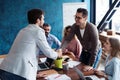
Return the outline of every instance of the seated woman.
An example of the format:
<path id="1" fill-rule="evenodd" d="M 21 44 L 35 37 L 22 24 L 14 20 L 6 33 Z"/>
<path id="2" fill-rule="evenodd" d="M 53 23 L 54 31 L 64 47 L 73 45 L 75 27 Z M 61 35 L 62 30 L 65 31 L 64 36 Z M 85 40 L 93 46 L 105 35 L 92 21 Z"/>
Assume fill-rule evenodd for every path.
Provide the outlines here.
<path id="1" fill-rule="evenodd" d="M 107 80 L 119 80 L 120 78 L 119 73 L 120 75 L 120 40 L 119 39 L 114 37 L 110 37 L 110 39 L 109 37 L 104 45 L 104 47 L 105 51 L 109 53 L 109 55 L 106 61 L 105 71 L 101 71 L 95 70 L 95 74 L 99 77 L 103 77 Z"/>
<path id="2" fill-rule="evenodd" d="M 69 42 L 64 39 L 69 33 L 71 29 L 71 26 L 67 26 L 66 28 L 65 26 L 64 35 L 61 46 L 63 53 L 64 54 L 70 53 L 74 55 L 72 56 L 75 56 L 76 59 L 80 59 L 79 58 L 81 54 L 82 48 L 82 46 L 80 42 L 77 37 L 78 36 L 74 36 Z"/>

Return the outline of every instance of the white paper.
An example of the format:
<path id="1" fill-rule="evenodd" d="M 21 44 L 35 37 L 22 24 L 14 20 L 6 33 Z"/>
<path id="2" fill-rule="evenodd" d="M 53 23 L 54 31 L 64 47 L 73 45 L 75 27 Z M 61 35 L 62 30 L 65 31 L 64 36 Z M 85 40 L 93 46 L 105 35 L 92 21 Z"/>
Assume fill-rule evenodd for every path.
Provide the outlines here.
<path id="1" fill-rule="evenodd" d="M 81 63 L 78 61 L 69 61 L 68 63 L 67 61 L 69 68 L 73 68 L 75 66 L 79 65 Z"/>
<path id="2" fill-rule="evenodd" d="M 98 78 L 97 76 L 93 75 L 89 76 L 84 76 L 86 77 L 90 77 L 94 80 L 105 80 L 105 78 Z"/>
<path id="3" fill-rule="evenodd" d="M 51 80 L 70 80 L 72 79 L 68 76 L 64 74 L 53 74 L 48 76 L 44 79 Z"/>
<path id="4" fill-rule="evenodd" d="M 44 58 L 40 58 L 40 60 L 41 62 L 45 62 L 47 58 L 46 57 Z"/>

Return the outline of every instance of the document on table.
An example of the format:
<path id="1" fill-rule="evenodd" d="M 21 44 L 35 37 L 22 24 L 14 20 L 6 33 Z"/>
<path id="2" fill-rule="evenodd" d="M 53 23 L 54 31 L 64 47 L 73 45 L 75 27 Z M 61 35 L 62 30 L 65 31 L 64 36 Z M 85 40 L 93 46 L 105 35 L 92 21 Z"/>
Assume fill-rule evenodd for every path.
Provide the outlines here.
<path id="1" fill-rule="evenodd" d="M 46 57 L 44 58 L 40 58 L 40 60 L 41 62 L 45 62 L 47 58 Z"/>
<path id="2" fill-rule="evenodd" d="M 48 76 L 44 79 L 51 80 L 71 80 L 71 78 L 65 74 L 52 74 Z"/>
<path id="3" fill-rule="evenodd" d="M 78 61 L 69 61 L 67 62 L 69 67 L 69 68 L 73 68 L 75 66 L 79 65 L 81 63 Z"/>
<path id="4" fill-rule="evenodd" d="M 94 75 L 89 75 L 91 76 L 84 76 L 87 77 L 91 77 L 92 79 L 93 80 L 105 80 L 105 78 L 98 78 L 98 77 Z"/>

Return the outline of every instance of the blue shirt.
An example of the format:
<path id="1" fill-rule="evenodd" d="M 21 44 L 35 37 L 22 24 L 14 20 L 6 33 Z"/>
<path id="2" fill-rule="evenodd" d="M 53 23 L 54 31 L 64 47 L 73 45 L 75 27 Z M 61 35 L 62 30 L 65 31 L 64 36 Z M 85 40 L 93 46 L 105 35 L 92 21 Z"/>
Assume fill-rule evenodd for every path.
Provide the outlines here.
<path id="1" fill-rule="evenodd" d="M 58 39 L 58 38 L 51 34 L 47 34 L 49 35 L 46 37 L 48 43 L 50 47 L 57 49 L 59 49 L 61 45 L 61 43 Z"/>
<path id="2" fill-rule="evenodd" d="M 112 58 L 106 65 L 105 68 L 105 72 L 108 76 L 108 80 L 120 80 L 120 59 L 116 57 Z"/>

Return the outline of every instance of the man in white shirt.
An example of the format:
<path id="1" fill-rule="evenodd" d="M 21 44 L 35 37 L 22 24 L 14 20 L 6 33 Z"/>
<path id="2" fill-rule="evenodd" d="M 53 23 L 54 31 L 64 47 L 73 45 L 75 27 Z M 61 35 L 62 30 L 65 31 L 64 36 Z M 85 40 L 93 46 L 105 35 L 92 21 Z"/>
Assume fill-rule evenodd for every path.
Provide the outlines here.
<path id="1" fill-rule="evenodd" d="M 0 80 L 36 80 L 37 69 L 38 65 L 38 61 L 37 57 L 40 50 L 48 57 L 53 59 L 57 59 L 57 57 L 61 57 L 62 56 L 62 52 L 57 52 L 53 51 L 49 45 L 48 45 L 45 34 L 44 30 L 40 27 L 42 27 L 44 23 L 44 14 L 42 10 L 38 9 L 33 9 L 27 12 L 29 13 L 27 14 L 28 18 L 29 25 L 21 30 L 20 31 L 17 36 L 9 52 L 6 57 L 3 61 L 0 66 Z"/>

